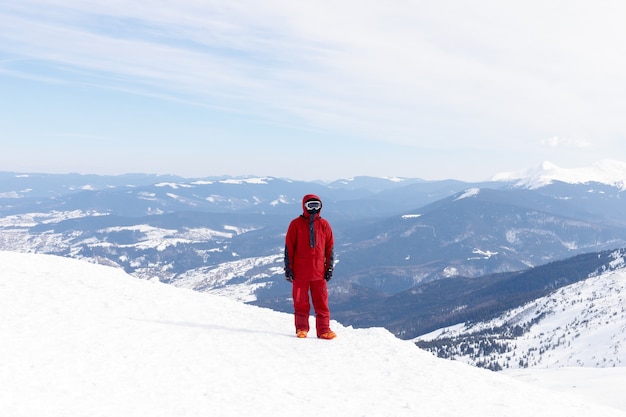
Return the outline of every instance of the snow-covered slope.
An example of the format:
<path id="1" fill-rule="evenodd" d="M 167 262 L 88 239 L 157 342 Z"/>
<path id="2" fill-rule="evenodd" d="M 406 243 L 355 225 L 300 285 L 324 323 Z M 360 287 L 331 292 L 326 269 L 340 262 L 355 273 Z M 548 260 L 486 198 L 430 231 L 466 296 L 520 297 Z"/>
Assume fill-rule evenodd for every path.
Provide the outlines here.
<path id="1" fill-rule="evenodd" d="M 551 294 L 514 309 L 495 319 L 485 322 L 468 323 L 447 328 L 419 337 L 419 341 L 430 341 L 429 346 L 437 346 L 438 355 L 461 361 L 494 369 L 584 367 L 626 367 L 626 279 L 625 258 L 616 251 L 616 258 L 612 264 L 612 270 L 562 288 Z"/>
<path id="2" fill-rule="evenodd" d="M 506 172 L 497 174 L 491 179 L 495 181 L 517 181 L 517 186 L 533 189 L 541 187 L 550 184 L 554 181 L 559 181 L 572 184 L 577 184 L 595 182 L 604 184 L 616 187 L 622 190 L 626 190 L 626 162 L 610 160 L 603 160 L 586 167 L 569 169 L 560 167 L 550 162 L 543 162 L 540 166 L 520 172 Z"/>
<path id="3" fill-rule="evenodd" d="M 291 315 L 241 304 L 225 298 L 132 278 L 117 269 L 54 256 L 0 252 L 0 408 L 3 416 L 53 417 L 58 416 L 218 416 L 411 416 L 418 415 L 441 416 L 625 416 L 626 412 L 586 401 L 457 362 L 440 360 L 381 329 L 356 330 L 332 323 L 339 336 L 333 341 L 294 338 Z M 595 389 L 620 389 L 618 384 Z"/>

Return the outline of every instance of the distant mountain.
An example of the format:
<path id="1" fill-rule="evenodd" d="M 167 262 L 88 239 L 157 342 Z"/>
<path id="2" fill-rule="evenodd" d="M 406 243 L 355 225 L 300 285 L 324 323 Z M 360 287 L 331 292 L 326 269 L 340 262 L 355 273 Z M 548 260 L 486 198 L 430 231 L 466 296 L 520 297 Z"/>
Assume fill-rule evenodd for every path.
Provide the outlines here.
<path id="1" fill-rule="evenodd" d="M 533 189 L 548 185 L 556 181 L 572 184 L 583 184 L 596 183 L 603 184 L 618 188 L 622 191 L 626 190 L 626 163 L 612 160 L 602 160 L 588 167 L 572 169 L 561 168 L 554 164 L 549 162 L 543 162 L 540 166 L 520 172 L 508 172 L 497 174 L 491 178 L 496 181 L 516 182 L 516 186 Z"/>
<path id="2" fill-rule="evenodd" d="M 18 201 L 22 199 L 49 198 L 53 198 L 87 190 L 105 190 L 113 188 L 146 186 L 161 182 L 176 182 L 181 181 L 182 177 L 170 175 L 138 174 L 128 174 L 113 176 L 70 174 L 23 173 L 13 172 L 0 172 L 0 201 Z"/>
<path id="3" fill-rule="evenodd" d="M 391 178 L 386 178 L 362 176 L 358 176 L 348 179 L 342 179 L 326 183 L 328 187 L 334 189 L 357 190 L 367 190 L 372 193 L 376 193 L 387 190 L 401 188 L 413 184 L 423 184 L 429 182 L 424 180 L 415 178 L 403 178 L 399 177 Z"/>
<path id="4" fill-rule="evenodd" d="M 411 291 L 441 280 L 448 282 L 452 278 L 477 279 L 495 274 L 517 272 L 581 254 L 626 247 L 626 199 L 621 187 L 593 182 L 570 183 L 555 180 L 538 188 L 519 187 L 517 181 L 464 182 L 455 180 L 433 181 L 361 177 L 329 183 L 294 181 L 285 178 L 261 177 L 186 178 L 137 174 L 125 176 L 97 176 L 0 173 L 0 249 L 55 254 L 119 267 L 138 278 L 153 279 L 194 290 L 219 294 L 280 310 L 290 309 L 290 286 L 285 282 L 282 271 L 284 236 L 289 221 L 301 213 L 301 196 L 316 192 L 325 202 L 322 215 L 330 221 L 335 232 L 337 265 L 331 287 L 334 299 L 345 307 L 345 320 L 360 320 L 347 312 L 368 309 L 372 301 Z M 390 319 L 386 325 L 398 334 L 412 329 L 401 329 Z"/>
<path id="5" fill-rule="evenodd" d="M 342 244 L 337 271 L 349 270 L 348 281 L 390 293 L 395 293 L 421 283 L 454 276 L 476 277 L 497 272 L 517 271 L 581 253 L 626 246 L 626 227 L 622 213 L 626 212 L 626 200 L 618 198 L 606 201 L 606 194 L 591 194 L 586 186 L 569 185 L 566 189 L 541 192 L 514 188 L 504 189 L 487 189 L 471 188 L 403 214 L 376 221 L 362 222 L 339 232 Z"/>
<path id="6" fill-rule="evenodd" d="M 495 370 L 532 367 L 607 367 L 624 366 L 626 362 L 626 311 L 624 307 L 626 288 L 625 250 L 610 254 L 611 260 L 586 279 L 555 289 L 540 297 L 530 297 L 527 301 L 505 311 L 490 319 L 460 320 L 458 325 L 443 328 L 417 338 L 418 346 L 432 351 L 440 357 L 452 359 Z M 579 257 L 571 263 L 577 268 L 564 275 L 558 266 L 538 268 L 542 275 L 549 274 L 554 281 L 579 275 L 585 267 L 581 260 L 585 257 Z M 474 308 L 477 303 L 458 305 L 458 310 Z M 493 302 L 497 302 L 496 297 L 500 293 L 496 289 L 493 293 Z"/>
<path id="7" fill-rule="evenodd" d="M 333 314 L 339 321 L 348 322 L 357 327 L 367 327 L 384 326 L 400 338 L 411 339 L 438 329 L 457 324 L 488 320 L 497 317 L 506 311 L 523 305 L 553 292 L 557 289 L 602 273 L 624 267 L 625 250 L 584 254 L 521 271 L 493 274 L 473 278 L 460 276 L 432 281 L 392 295 L 387 295 L 381 292 L 364 292 L 358 288 L 351 292 L 359 295 L 359 303 L 352 298 L 333 293 Z"/>
<path id="8" fill-rule="evenodd" d="M 461 181 L 446 190 L 433 190 L 433 184 L 417 179 L 392 180 L 366 177 L 358 177 L 353 180 L 336 181 L 329 184 L 314 182 L 295 181 L 271 177 L 229 177 L 194 179 L 186 179 L 178 177 L 135 174 L 119 176 L 104 176 L 69 174 L 58 175 L 14 173 L 0 172 L 0 215 L 25 213 L 36 208 L 39 212 L 82 211 L 134 217 L 181 211 L 195 211 L 219 213 L 236 212 L 263 214 L 297 215 L 301 209 L 300 202 L 303 195 L 311 193 L 318 194 L 325 202 L 325 215 L 341 221 L 385 216 L 423 204 L 462 189 Z M 402 188 L 413 185 L 417 186 L 409 193 L 402 192 Z M 377 195 L 388 190 L 390 195 Z"/>

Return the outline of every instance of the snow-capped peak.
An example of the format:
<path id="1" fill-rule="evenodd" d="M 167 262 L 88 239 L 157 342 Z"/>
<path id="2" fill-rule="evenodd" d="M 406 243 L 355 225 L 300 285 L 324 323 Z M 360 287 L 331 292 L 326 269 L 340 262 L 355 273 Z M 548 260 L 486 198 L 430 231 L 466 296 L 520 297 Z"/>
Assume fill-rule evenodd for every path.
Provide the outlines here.
<path id="1" fill-rule="evenodd" d="M 550 184 L 554 181 L 559 181 L 572 184 L 580 184 L 596 182 L 616 187 L 622 190 L 626 190 L 626 162 L 605 159 L 595 163 L 588 167 L 574 168 L 562 168 L 553 163 L 546 161 L 538 166 L 519 172 L 505 172 L 494 175 L 491 180 L 498 181 L 513 181 L 517 180 L 516 186 L 534 189 Z"/>

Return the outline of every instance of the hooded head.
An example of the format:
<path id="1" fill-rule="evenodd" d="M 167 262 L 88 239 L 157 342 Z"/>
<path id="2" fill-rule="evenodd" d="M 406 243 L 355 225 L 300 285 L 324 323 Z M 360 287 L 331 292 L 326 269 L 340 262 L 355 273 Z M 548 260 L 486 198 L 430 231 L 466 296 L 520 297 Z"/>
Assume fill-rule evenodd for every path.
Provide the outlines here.
<path id="1" fill-rule="evenodd" d="M 316 195 L 312 194 L 308 194 L 303 197 L 302 202 L 302 206 L 305 216 L 308 216 L 316 214 L 320 212 L 322 207 L 322 203 L 320 198 Z M 307 203 L 311 201 L 315 202 L 319 202 L 319 206 L 317 207 L 311 207 L 307 208 Z"/>

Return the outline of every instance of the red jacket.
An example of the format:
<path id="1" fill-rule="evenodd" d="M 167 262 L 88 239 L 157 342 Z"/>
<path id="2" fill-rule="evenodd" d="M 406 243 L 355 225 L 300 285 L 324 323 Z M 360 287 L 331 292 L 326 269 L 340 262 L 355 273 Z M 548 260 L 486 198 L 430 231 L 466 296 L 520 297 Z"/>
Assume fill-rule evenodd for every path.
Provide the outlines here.
<path id="1" fill-rule="evenodd" d="M 333 254 L 334 239 L 330 224 L 317 213 L 310 215 L 304 207 L 304 203 L 311 199 L 317 199 L 321 201 L 316 195 L 310 194 L 305 196 L 302 201 L 303 214 L 291 221 L 287 231 L 285 247 L 285 270 L 292 272 L 295 280 L 302 280 L 311 281 L 324 279 L 325 271 L 333 265 Z M 311 226 L 313 231 L 311 235 Z"/>

